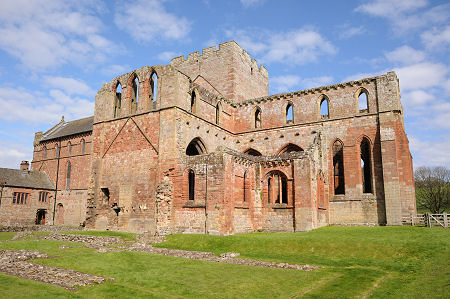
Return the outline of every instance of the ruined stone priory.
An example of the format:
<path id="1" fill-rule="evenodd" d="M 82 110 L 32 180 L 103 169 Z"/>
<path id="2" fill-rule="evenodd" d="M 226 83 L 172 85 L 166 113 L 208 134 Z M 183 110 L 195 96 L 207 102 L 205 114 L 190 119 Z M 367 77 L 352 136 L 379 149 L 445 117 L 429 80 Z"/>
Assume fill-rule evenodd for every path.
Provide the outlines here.
<path id="1" fill-rule="evenodd" d="M 405 130 L 398 78 L 394 72 L 374 77 L 305 90 L 269 95 L 269 72 L 235 42 L 231 41 L 187 55 L 173 58 L 168 65 L 145 66 L 118 76 L 102 86 L 95 98 L 95 109 L 93 117 L 70 121 L 63 120 L 46 132 L 35 133 L 32 171 L 45 173 L 53 185 L 50 203 L 46 209 L 48 224 L 83 225 L 90 229 L 162 234 L 178 233 L 232 234 L 259 231 L 288 232 L 305 231 L 332 224 L 359 225 L 402 225 L 402 217 L 416 213 L 412 158 Z M 10 224 L 18 220 L 14 216 L 24 205 L 18 205 L 2 222 Z M 28 221 L 34 224 L 37 212 L 42 213 L 43 207 L 31 212 Z M 27 202 L 39 200 L 31 196 Z"/>

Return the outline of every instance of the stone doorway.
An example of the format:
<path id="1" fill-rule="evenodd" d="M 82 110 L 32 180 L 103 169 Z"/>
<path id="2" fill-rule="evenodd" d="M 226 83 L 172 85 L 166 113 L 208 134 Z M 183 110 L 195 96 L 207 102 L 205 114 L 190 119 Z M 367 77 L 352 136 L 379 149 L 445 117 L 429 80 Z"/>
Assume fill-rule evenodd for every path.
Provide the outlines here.
<path id="1" fill-rule="evenodd" d="M 36 224 L 39 225 L 45 225 L 46 217 L 46 213 L 47 213 L 46 209 L 38 209 L 36 215 Z"/>

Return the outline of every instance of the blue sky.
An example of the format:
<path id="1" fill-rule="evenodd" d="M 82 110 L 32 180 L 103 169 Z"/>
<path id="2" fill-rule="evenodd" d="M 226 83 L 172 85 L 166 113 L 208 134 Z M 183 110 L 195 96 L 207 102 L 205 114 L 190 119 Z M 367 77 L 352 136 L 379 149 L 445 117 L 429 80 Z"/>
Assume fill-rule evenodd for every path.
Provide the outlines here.
<path id="1" fill-rule="evenodd" d="M 230 40 L 235 40 L 269 70 L 270 94 L 298 90 L 376 75 L 395 70 L 399 78 L 405 117 L 405 123 L 415 167 L 423 165 L 450 167 L 450 50 L 450 4 L 446 1 L 416 0 L 299 1 L 277 0 L 191 1 L 177 0 L 155 1 L 73 1 L 45 0 L 41 1 L 1 0 L 0 5 L 0 167 L 17 168 L 21 160 L 31 160 L 32 156 L 34 132 L 47 130 L 61 119 L 71 120 L 92 115 L 94 97 L 101 85 L 118 75 L 146 65 L 168 64 L 173 56 L 184 55 Z"/>

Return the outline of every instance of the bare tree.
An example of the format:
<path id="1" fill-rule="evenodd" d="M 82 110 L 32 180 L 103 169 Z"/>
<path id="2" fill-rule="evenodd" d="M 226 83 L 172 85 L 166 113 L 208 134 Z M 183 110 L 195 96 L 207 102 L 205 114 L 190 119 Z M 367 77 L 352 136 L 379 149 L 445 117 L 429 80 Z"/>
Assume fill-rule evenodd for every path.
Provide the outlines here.
<path id="1" fill-rule="evenodd" d="M 418 168 L 417 168 L 414 174 L 415 180 L 416 193 L 417 203 L 420 207 L 428 209 L 433 213 L 443 213 L 450 203 L 450 170 L 444 167 L 436 167 L 432 168 L 423 166 Z"/>

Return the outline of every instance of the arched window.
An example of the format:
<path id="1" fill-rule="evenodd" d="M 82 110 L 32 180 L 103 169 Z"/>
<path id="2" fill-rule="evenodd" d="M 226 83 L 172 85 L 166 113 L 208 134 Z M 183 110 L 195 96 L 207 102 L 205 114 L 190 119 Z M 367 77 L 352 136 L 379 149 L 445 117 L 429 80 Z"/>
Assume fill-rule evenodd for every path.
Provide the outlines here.
<path id="1" fill-rule="evenodd" d="M 343 145 L 339 140 L 335 141 L 332 147 L 333 159 L 333 166 L 334 188 L 334 194 L 336 195 L 341 194 L 345 194 L 344 168 L 343 159 Z"/>
<path id="2" fill-rule="evenodd" d="M 81 141 L 81 154 L 85 154 L 85 141 L 83 138 Z"/>
<path id="3" fill-rule="evenodd" d="M 189 200 L 194 200 L 195 196 L 195 174 L 193 170 L 189 170 L 188 178 L 189 192 Z"/>
<path id="4" fill-rule="evenodd" d="M 205 154 L 207 153 L 206 148 L 204 144 L 201 140 L 201 139 L 197 137 L 198 138 L 194 138 L 189 144 L 186 149 L 186 154 L 190 156 L 200 155 Z"/>
<path id="5" fill-rule="evenodd" d="M 70 189 L 70 185 L 71 169 L 71 165 L 70 161 L 67 165 L 66 181 L 66 189 Z"/>
<path id="6" fill-rule="evenodd" d="M 157 101 L 158 81 L 158 77 L 156 73 L 157 72 L 153 72 L 151 78 L 150 85 L 152 93 L 151 97 L 153 102 L 155 102 Z"/>
<path id="7" fill-rule="evenodd" d="M 120 116 L 121 102 L 122 92 L 122 88 L 120 83 L 118 83 L 116 87 L 115 94 L 114 111 L 114 117 L 118 117 Z"/>
<path id="8" fill-rule="evenodd" d="M 56 144 L 56 158 L 59 158 L 60 156 L 60 145 L 58 144 Z"/>
<path id="9" fill-rule="evenodd" d="M 254 128 L 261 128 L 261 110 L 258 106 L 255 110 L 254 115 Z"/>
<path id="10" fill-rule="evenodd" d="M 294 123 L 293 106 L 291 103 L 287 103 L 289 104 L 286 107 L 286 123 L 289 124 Z"/>
<path id="11" fill-rule="evenodd" d="M 215 123 L 219 125 L 220 123 L 221 117 L 222 107 L 220 101 L 218 104 L 217 102 L 216 108 Z"/>
<path id="12" fill-rule="evenodd" d="M 365 113 L 368 112 L 368 98 L 367 94 L 365 90 L 361 90 L 358 97 L 359 112 L 361 113 Z"/>
<path id="13" fill-rule="evenodd" d="M 300 152 L 305 151 L 302 148 L 294 144 L 290 143 L 286 145 L 279 151 L 279 154 L 287 153 Z"/>
<path id="14" fill-rule="evenodd" d="M 191 96 L 190 109 L 191 113 L 195 113 L 196 111 L 196 93 L 194 89 L 191 94 Z"/>
<path id="15" fill-rule="evenodd" d="M 371 164 L 371 160 L 370 145 L 369 141 L 365 138 L 364 137 L 360 144 L 361 160 L 361 173 L 362 177 L 363 193 L 372 193 L 372 185 Z"/>
<path id="16" fill-rule="evenodd" d="M 137 107 L 139 99 L 139 80 L 136 74 L 135 76 L 132 82 L 132 90 L 133 94 L 131 100 L 131 113 L 135 113 L 137 111 Z"/>
<path id="17" fill-rule="evenodd" d="M 250 148 L 244 151 L 244 153 L 248 155 L 255 156 L 262 156 L 262 154 L 258 151 L 252 148 Z"/>
<path id="18" fill-rule="evenodd" d="M 71 155 L 72 147 L 70 140 L 68 143 L 68 155 L 70 156 Z"/>
<path id="19" fill-rule="evenodd" d="M 267 181 L 268 203 L 273 203 L 288 204 L 288 184 L 287 177 L 280 171 L 271 171 L 267 176 Z"/>
<path id="20" fill-rule="evenodd" d="M 243 201 L 245 202 L 247 198 L 247 170 L 245 170 L 243 177 Z"/>
<path id="21" fill-rule="evenodd" d="M 320 104 L 320 109 L 321 117 L 322 119 L 326 119 L 329 118 L 329 101 L 327 97 L 323 95 Z"/>
<path id="22" fill-rule="evenodd" d="M 44 148 L 44 157 L 42 158 L 47 159 L 47 149 L 45 145 Z"/>

